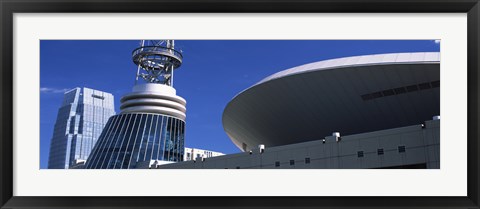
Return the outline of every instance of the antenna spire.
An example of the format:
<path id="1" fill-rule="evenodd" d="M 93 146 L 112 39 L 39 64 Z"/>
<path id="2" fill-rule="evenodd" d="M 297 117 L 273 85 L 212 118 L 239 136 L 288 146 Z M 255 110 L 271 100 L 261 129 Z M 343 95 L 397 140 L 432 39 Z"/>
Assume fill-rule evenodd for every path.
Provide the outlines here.
<path id="1" fill-rule="evenodd" d="M 181 66 L 183 57 L 181 52 L 175 50 L 174 45 L 174 40 L 142 40 L 140 47 L 135 49 L 132 53 L 132 58 L 134 63 L 138 66 L 136 75 L 135 84 L 137 84 L 139 78 L 143 78 L 144 81 L 148 83 L 162 84 L 164 85 L 173 86 L 173 71 Z"/>

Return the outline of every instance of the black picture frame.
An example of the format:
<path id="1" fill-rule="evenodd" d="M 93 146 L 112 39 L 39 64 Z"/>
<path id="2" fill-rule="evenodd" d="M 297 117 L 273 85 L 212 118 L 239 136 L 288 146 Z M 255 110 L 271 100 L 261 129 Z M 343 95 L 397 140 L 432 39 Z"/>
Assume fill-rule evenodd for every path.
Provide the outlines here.
<path id="1" fill-rule="evenodd" d="M 411 0 L 407 1 L 395 0 L 339 0 L 335 1 L 327 0 L 258 0 L 254 1 L 240 0 L 145 0 L 141 1 L 129 0 L 97 0 L 87 1 L 75 0 L 71 1 L 45 0 L 0 0 L 1 18 L 1 53 L 0 116 L 2 125 L 0 129 L 0 202 L 1 208 L 215 208 L 275 208 L 279 207 L 290 208 L 370 208 L 374 207 L 385 208 L 479 208 L 479 128 L 478 123 L 479 107 L 479 62 L 480 58 L 479 35 L 480 5 L 478 0 Z M 13 139 L 13 94 L 13 13 L 92 13 L 151 13 L 155 12 L 170 13 L 199 13 L 203 12 L 222 13 L 241 13 L 256 12 L 277 13 L 284 12 L 307 13 L 467 13 L 468 23 L 468 151 L 468 195 L 464 197 L 306 197 L 27 197 L 13 196 L 13 153 L 12 149 Z"/>

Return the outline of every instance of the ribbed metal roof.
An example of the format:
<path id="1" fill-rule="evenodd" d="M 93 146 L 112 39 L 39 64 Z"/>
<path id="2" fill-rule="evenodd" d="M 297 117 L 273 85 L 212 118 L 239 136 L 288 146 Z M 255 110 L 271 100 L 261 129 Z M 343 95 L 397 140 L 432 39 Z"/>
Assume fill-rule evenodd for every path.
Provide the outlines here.
<path id="1" fill-rule="evenodd" d="M 259 84 L 274 79 L 296 74 L 312 71 L 329 69 L 336 68 L 349 67 L 369 65 L 379 65 L 391 63 L 392 64 L 407 63 L 430 62 L 440 62 L 440 53 L 436 52 L 417 52 L 413 53 L 395 53 L 385 54 L 367 55 L 333 59 L 325 60 L 307 64 L 295 67 L 285 70 L 279 72 L 267 77 L 256 84 Z"/>
<path id="2" fill-rule="evenodd" d="M 242 148 L 243 143 L 250 149 L 260 144 L 274 146 L 320 139 L 336 131 L 344 135 L 372 131 L 421 123 L 440 113 L 439 87 L 440 73 L 440 52 L 419 52 L 417 53 L 406 53 L 367 55 L 320 61 L 288 69 L 271 75 L 235 96 L 228 104 L 223 113 L 223 125 L 227 134 L 238 147 Z"/>

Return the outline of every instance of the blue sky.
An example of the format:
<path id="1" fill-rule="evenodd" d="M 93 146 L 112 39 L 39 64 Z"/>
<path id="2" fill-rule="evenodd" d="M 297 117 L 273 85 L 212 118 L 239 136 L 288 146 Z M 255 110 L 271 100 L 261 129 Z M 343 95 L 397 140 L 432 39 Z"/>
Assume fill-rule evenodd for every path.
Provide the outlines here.
<path id="1" fill-rule="evenodd" d="M 275 41 L 263 40 L 252 41 L 240 40 L 176 40 L 175 47 L 183 51 L 183 65 L 175 71 L 174 84 L 178 95 L 187 100 L 186 136 L 185 143 L 187 147 L 199 148 L 228 153 L 240 152 L 224 132 L 221 122 L 222 113 L 227 104 L 236 94 L 268 76 L 279 71 L 300 65 L 328 59 L 351 56 L 385 53 L 408 52 L 427 52 L 440 50 L 440 44 L 432 40 L 398 41 L 387 40 L 377 41 L 373 40 L 363 41 L 306 40 Z M 79 40 L 72 41 L 42 40 L 40 44 L 40 146 L 41 150 L 40 163 L 40 168 L 47 168 L 49 148 L 58 109 L 61 104 L 64 91 L 75 87 L 87 87 L 112 93 L 115 98 L 115 109 L 119 113 L 120 97 L 132 90 L 137 67 L 133 63 L 131 59 L 131 51 L 140 45 L 140 40 L 97 40 L 93 41 Z"/>

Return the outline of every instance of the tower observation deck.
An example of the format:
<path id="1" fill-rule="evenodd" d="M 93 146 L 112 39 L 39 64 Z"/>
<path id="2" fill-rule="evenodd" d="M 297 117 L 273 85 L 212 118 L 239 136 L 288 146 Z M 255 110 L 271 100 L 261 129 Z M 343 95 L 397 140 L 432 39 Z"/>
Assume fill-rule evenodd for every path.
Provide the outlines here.
<path id="1" fill-rule="evenodd" d="M 181 52 L 174 50 L 174 40 L 148 41 L 143 40 L 140 47 L 134 50 L 132 54 L 133 61 L 138 67 L 136 81 L 137 82 L 139 77 L 143 78 L 146 82 L 151 83 L 156 83 L 171 86 L 173 85 L 173 71 L 181 66 L 183 57 Z"/>
<path id="2" fill-rule="evenodd" d="M 134 50 L 132 54 L 133 61 L 138 67 L 135 81 L 135 85 L 132 92 L 122 97 L 121 102 L 122 103 L 120 108 L 122 113 L 141 112 L 163 114 L 179 118 L 185 121 L 186 115 L 186 101 L 182 98 L 176 95 L 176 91 L 173 87 L 173 76 L 174 70 L 181 66 L 183 57 L 182 54 L 174 49 L 174 40 L 154 41 L 147 41 L 143 40 L 140 47 Z M 142 85 L 138 79 L 142 78 L 144 82 Z"/>
<path id="3" fill-rule="evenodd" d="M 184 134 L 186 114 L 186 100 L 176 95 L 176 91 L 173 87 L 173 71 L 181 66 L 183 58 L 182 53 L 174 49 L 174 40 L 142 40 L 140 46 L 132 51 L 132 60 L 137 66 L 137 72 L 135 78 L 135 84 L 132 91 L 121 98 L 120 114 L 111 117 L 108 122 L 85 165 L 87 169 L 127 169 L 140 167 L 144 168 L 153 165 L 182 161 L 184 152 Z"/>

